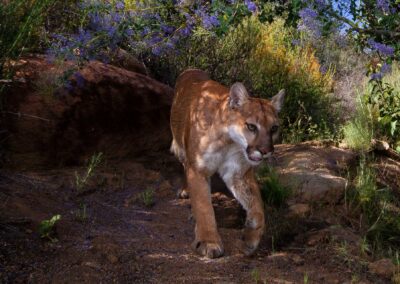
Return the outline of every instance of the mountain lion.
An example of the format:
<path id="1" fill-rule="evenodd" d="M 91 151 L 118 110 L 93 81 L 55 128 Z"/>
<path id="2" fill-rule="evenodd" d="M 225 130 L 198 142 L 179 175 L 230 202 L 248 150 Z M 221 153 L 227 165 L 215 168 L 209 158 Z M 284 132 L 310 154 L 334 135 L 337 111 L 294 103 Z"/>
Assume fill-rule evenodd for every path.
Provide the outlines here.
<path id="1" fill-rule="evenodd" d="M 281 109 L 284 98 L 284 91 L 282 90 L 270 100 L 250 97 L 246 89 L 242 83 L 235 83 L 229 88 L 211 80 L 207 74 L 201 70 L 191 69 L 182 73 L 177 80 L 174 100 L 171 112 L 171 128 L 173 136 L 171 150 L 183 165 L 186 177 L 186 188 L 182 193 L 190 194 L 192 209 L 196 221 L 195 230 L 195 239 L 191 247 L 199 254 L 213 259 L 224 254 L 223 245 L 217 227 L 211 200 L 210 185 L 210 177 L 215 173 L 219 174 L 227 186 L 246 211 L 247 215 L 244 232 L 244 254 L 249 255 L 255 251 L 260 241 L 265 227 L 263 203 L 258 185 L 255 178 L 254 167 L 260 164 L 262 160 L 269 157 L 274 151 L 273 142 L 278 130 L 278 113 Z"/>

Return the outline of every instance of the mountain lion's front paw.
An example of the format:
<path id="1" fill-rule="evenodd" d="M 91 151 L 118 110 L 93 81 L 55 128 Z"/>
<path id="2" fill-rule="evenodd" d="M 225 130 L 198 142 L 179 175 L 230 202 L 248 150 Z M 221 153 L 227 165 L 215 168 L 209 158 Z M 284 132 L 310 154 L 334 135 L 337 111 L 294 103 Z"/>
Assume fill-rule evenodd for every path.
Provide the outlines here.
<path id="1" fill-rule="evenodd" d="M 202 256 L 205 256 L 209 258 L 216 258 L 222 256 L 224 253 L 224 249 L 222 243 L 221 243 L 206 241 L 195 240 L 192 244 L 192 246 L 193 250 L 197 253 Z"/>
<path id="2" fill-rule="evenodd" d="M 253 254 L 256 250 L 257 249 L 263 234 L 265 226 L 264 223 L 264 218 L 262 214 L 258 214 L 253 217 L 254 218 L 249 218 L 246 222 L 243 238 L 244 240 L 244 246 L 243 250 L 244 254 L 248 256 Z"/>

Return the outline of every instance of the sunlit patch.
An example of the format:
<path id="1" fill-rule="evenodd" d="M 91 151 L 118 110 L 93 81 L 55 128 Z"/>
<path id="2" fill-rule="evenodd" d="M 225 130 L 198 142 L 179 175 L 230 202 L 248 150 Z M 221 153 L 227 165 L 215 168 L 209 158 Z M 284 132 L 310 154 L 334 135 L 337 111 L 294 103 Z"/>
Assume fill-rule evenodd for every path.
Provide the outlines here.
<path id="1" fill-rule="evenodd" d="M 243 133 L 242 128 L 238 125 L 232 125 L 228 127 L 228 133 L 230 137 L 234 142 L 243 147 L 243 149 L 246 149 L 248 145 L 248 143 Z"/>

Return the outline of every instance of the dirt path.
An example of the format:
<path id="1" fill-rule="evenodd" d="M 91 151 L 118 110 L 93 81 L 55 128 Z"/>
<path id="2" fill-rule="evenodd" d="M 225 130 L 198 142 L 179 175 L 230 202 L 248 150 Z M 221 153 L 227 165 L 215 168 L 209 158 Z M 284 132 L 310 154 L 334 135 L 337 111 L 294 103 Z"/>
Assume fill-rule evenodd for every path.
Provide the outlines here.
<path id="1" fill-rule="evenodd" d="M 361 265 L 352 258 L 334 253 L 332 244 L 325 242 L 318 242 L 311 245 L 307 244 L 307 235 L 324 227 L 323 222 L 309 222 L 303 226 L 304 230 L 293 232 L 286 240 L 275 246 L 268 234 L 254 257 L 245 257 L 240 252 L 240 227 L 232 225 L 232 218 L 240 221 L 237 204 L 228 197 L 216 194 L 214 200 L 218 205 L 218 222 L 227 225 L 220 229 L 226 252 L 224 257 L 214 260 L 199 257 L 191 251 L 190 244 L 193 238 L 193 223 L 190 219 L 189 201 L 176 199 L 176 191 L 179 186 L 180 167 L 171 156 L 165 155 L 134 162 L 122 162 L 110 161 L 98 171 L 83 193 L 78 194 L 73 184 L 76 169 L 65 169 L 49 171 L 19 173 L 0 171 L 0 283 L 7 283 L 210 283 L 296 283 L 386 283 L 366 273 L 366 267 Z M 38 223 L 56 214 L 60 214 L 62 219 L 57 226 L 58 242 L 54 243 L 41 239 L 37 232 Z M 154 206 L 145 207 L 139 193 L 154 190 Z M 232 209 L 220 204 L 233 204 Z M 279 215 L 274 222 L 279 222 Z"/>

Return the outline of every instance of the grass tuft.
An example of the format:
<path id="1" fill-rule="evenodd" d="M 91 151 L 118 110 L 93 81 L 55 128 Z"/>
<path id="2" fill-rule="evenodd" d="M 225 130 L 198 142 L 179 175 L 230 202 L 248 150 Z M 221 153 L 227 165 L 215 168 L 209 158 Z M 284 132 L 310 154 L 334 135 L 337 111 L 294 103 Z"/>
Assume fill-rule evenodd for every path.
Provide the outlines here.
<path id="1" fill-rule="evenodd" d="M 101 153 L 95 154 L 93 155 L 89 161 L 85 174 L 81 177 L 76 171 L 75 174 L 75 182 L 76 188 L 78 192 L 82 192 L 86 186 L 88 181 L 93 175 L 96 169 L 101 163 L 103 159 L 103 153 L 99 152 Z"/>
<path id="2" fill-rule="evenodd" d="M 394 257 L 400 249 L 400 219 L 398 215 L 398 210 L 400 206 L 399 202 L 388 188 L 380 188 L 377 183 L 377 177 L 375 171 L 370 164 L 370 161 L 364 156 L 362 156 L 360 162 L 354 182 L 353 196 L 352 204 L 355 211 L 360 212 L 360 218 L 361 230 L 365 237 L 364 244 L 364 252 L 370 252 L 379 256 L 388 257 Z"/>
<path id="3" fill-rule="evenodd" d="M 149 188 L 139 194 L 140 199 L 146 207 L 151 207 L 155 204 L 154 197 L 154 193 L 155 193 L 153 189 Z"/>
<path id="4" fill-rule="evenodd" d="M 291 190 L 287 187 L 283 186 L 279 181 L 278 175 L 272 167 L 268 166 L 264 166 L 259 169 L 257 175 L 257 179 L 261 186 L 261 193 L 264 203 L 271 206 L 282 207 L 291 194 Z"/>
<path id="5" fill-rule="evenodd" d="M 347 123 L 344 127 L 344 140 L 347 145 L 352 149 L 363 152 L 368 151 L 371 147 L 371 142 L 374 135 L 373 119 L 370 108 L 362 102 L 360 95 L 357 101 L 356 110 L 354 118 Z"/>

